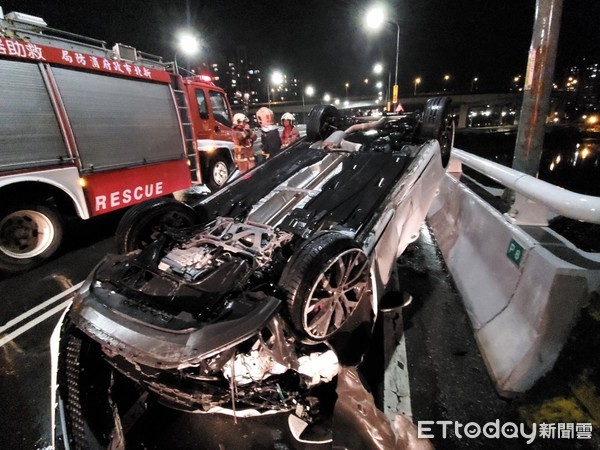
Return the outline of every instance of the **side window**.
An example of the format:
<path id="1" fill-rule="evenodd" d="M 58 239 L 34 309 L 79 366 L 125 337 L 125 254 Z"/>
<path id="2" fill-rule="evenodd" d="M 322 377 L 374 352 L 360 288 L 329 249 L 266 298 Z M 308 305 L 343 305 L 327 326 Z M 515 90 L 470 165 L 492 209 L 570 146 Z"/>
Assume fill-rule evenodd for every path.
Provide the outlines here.
<path id="1" fill-rule="evenodd" d="M 201 89 L 196 89 L 196 96 L 200 118 L 205 120 L 209 118 L 208 111 L 208 107 L 205 94 L 203 90 Z"/>
<path id="2" fill-rule="evenodd" d="M 227 103 L 223 94 L 215 91 L 210 91 L 209 94 L 213 113 L 215 120 L 224 125 L 228 127 L 232 126 L 231 118 L 231 114 Z"/>

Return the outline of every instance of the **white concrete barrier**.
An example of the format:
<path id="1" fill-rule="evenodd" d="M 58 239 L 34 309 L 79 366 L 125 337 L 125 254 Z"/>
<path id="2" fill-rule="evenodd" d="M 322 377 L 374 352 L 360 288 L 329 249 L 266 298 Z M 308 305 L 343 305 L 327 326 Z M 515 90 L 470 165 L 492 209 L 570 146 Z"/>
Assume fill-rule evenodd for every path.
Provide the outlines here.
<path id="1" fill-rule="evenodd" d="M 447 174 L 440 188 L 440 192 L 428 214 L 428 219 L 447 265 L 462 296 L 474 330 L 475 337 L 490 374 L 500 395 L 508 396 L 525 391 L 553 366 L 583 306 L 589 301 L 590 293 L 600 287 L 600 264 L 591 260 L 586 268 L 559 258 L 507 217 L 493 208 L 462 183 Z M 576 252 L 574 247 L 548 228 L 543 228 L 557 245 L 563 245 Z"/>

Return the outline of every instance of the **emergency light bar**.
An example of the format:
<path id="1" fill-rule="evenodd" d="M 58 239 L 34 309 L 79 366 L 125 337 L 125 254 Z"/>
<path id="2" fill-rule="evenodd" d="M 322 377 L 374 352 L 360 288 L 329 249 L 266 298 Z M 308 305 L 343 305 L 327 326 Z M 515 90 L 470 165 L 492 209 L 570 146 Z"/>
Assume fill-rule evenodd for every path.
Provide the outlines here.
<path id="1" fill-rule="evenodd" d="M 16 12 L 10 12 L 3 17 L 7 20 L 10 20 L 21 23 L 38 27 L 47 27 L 47 23 L 40 17 L 30 15 L 22 13 Z M 2 15 L 2 11 L 0 7 L 0 18 Z"/>
<path id="2" fill-rule="evenodd" d="M 118 43 L 113 46 L 113 51 L 119 59 L 127 61 L 134 62 L 138 61 L 137 51 L 134 47 L 128 46 Z"/>

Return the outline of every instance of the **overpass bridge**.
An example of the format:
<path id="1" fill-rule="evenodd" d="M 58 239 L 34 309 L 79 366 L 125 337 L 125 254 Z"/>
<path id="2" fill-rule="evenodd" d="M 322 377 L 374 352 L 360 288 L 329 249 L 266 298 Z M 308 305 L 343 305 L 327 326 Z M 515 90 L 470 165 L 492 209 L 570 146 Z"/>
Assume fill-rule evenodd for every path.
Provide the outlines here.
<path id="1" fill-rule="evenodd" d="M 423 107 L 427 99 L 436 96 L 446 96 L 451 97 L 455 115 L 458 116 L 458 128 L 481 125 L 486 119 L 476 121 L 470 120 L 469 113 L 475 112 L 483 118 L 488 117 L 487 122 L 501 121 L 504 113 L 515 116 L 508 119 L 512 123 L 517 124 L 517 117 L 523 97 L 523 93 L 486 93 L 482 94 L 476 93 L 463 94 L 440 92 L 433 92 L 400 98 L 400 103 L 409 111 L 419 109 Z M 252 115 L 261 107 L 266 106 L 271 108 L 277 118 L 286 112 L 292 112 L 300 123 L 305 123 L 309 112 L 315 106 L 324 102 L 304 98 L 304 102 L 299 100 L 252 104 L 247 107 L 247 112 Z M 359 109 L 363 112 L 370 110 L 377 110 L 382 111 L 385 107 L 385 102 L 379 102 L 372 98 L 360 97 L 350 97 L 348 100 L 335 105 L 339 110 L 356 113 Z M 235 112 L 242 111 L 242 107 L 239 105 L 233 108 Z"/>

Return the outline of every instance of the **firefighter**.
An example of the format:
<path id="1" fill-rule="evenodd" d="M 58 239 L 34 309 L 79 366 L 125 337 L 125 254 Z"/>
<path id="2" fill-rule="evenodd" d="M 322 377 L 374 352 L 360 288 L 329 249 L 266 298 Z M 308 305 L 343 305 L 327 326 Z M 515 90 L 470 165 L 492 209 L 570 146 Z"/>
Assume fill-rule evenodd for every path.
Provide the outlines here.
<path id="1" fill-rule="evenodd" d="M 281 116 L 281 122 L 283 126 L 283 130 L 281 136 L 282 148 L 287 147 L 296 141 L 300 139 L 300 135 L 298 129 L 294 126 L 295 118 L 293 114 L 286 112 Z"/>
<path id="2" fill-rule="evenodd" d="M 265 158 L 276 155 L 281 149 L 281 139 L 279 133 L 278 128 L 274 123 L 274 116 L 272 111 L 266 107 L 262 107 L 257 111 L 256 115 L 261 131 L 261 141 L 262 153 Z"/>
<path id="3" fill-rule="evenodd" d="M 234 145 L 234 150 L 235 162 L 239 170 L 242 174 L 252 169 L 255 165 L 255 157 L 253 149 L 253 143 L 256 138 L 255 133 L 249 128 L 249 119 L 244 114 L 236 113 L 233 117 L 233 130 L 232 137 Z"/>

